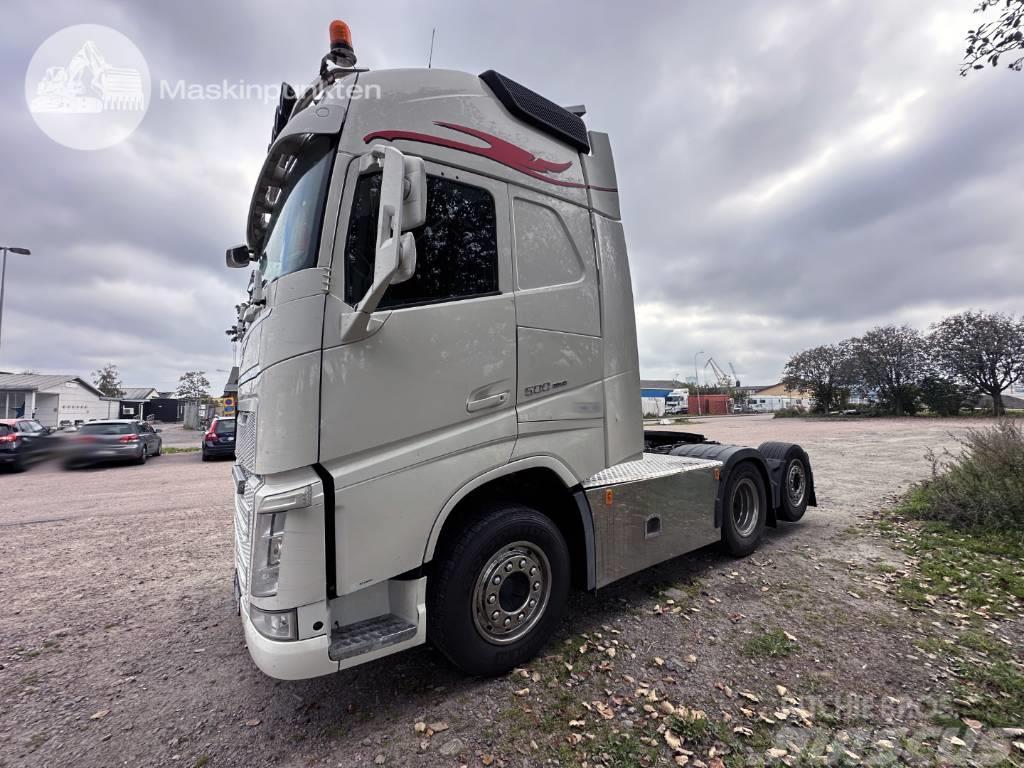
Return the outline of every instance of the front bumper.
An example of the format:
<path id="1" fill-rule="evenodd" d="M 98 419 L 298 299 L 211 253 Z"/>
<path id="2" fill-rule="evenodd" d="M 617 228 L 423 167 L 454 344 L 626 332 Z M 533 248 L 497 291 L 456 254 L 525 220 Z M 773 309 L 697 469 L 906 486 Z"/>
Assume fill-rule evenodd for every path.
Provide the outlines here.
<path id="1" fill-rule="evenodd" d="M 277 641 L 266 638 L 255 630 L 248 613 L 248 601 L 243 597 L 241 604 L 241 614 L 246 644 L 251 657 L 259 669 L 272 678 L 287 680 L 304 679 L 331 674 L 339 670 L 339 663 L 331 660 L 328 656 L 330 640 L 327 634 L 303 640 L 291 641 Z"/>

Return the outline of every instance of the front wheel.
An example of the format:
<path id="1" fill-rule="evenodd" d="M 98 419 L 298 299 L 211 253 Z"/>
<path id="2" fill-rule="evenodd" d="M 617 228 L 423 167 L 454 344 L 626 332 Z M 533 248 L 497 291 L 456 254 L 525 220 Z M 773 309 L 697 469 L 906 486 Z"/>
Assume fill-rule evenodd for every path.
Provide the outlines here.
<path id="1" fill-rule="evenodd" d="M 765 529 L 767 517 L 767 497 L 763 476 L 753 464 L 746 462 L 738 465 L 730 472 L 723 500 L 722 539 L 726 549 L 733 556 L 744 557 L 752 553 L 759 543 Z"/>
<path id="2" fill-rule="evenodd" d="M 428 637 L 453 665 L 470 675 L 491 676 L 501 674 L 529 660 L 540 650 L 561 621 L 566 608 L 570 579 L 568 546 L 556 525 L 539 511 L 516 503 L 487 507 L 469 524 L 442 544 L 434 561 L 435 571 L 428 581 Z"/>

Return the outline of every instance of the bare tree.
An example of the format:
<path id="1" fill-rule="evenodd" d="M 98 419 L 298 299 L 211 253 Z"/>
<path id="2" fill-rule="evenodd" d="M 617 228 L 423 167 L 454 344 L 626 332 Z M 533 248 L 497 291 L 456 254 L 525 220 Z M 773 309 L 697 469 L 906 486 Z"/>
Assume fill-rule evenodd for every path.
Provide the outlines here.
<path id="1" fill-rule="evenodd" d="M 903 416 L 913 404 L 916 398 L 915 385 L 927 372 L 928 358 L 924 339 L 917 330 L 905 325 L 899 327 L 891 325 L 874 328 L 852 342 L 858 383 L 868 392 L 874 392 L 880 401 L 897 416 Z"/>
<path id="2" fill-rule="evenodd" d="M 790 358 L 784 369 L 783 384 L 789 389 L 794 390 L 809 391 L 815 399 L 815 409 L 827 413 L 841 407 L 848 395 L 853 379 L 854 368 L 852 351 L 850 342 L 843 342 L 833 345 L 824 345 L 806 350 Z"/>
<path id="3" fill-rule="evenodd" d="M 990 9 L 1003 8 L 996 19 L 982 23 L 975 29 L 968 30 L 966 37 L 967 46 L 960 72 L 965 77 L 971 70 L 984 69 L 986 64 L 997 67 L 1001 56 L 1023 51 L 1024 47 L 1024 31 L 1020 29 L 1024 16 L 1024 0 L 981 0 L 973 11 L 981 15 Z M 1020 55 L 1008 65 L 1010 69 L 1020 71 L 1024 66 L 1024 55 Z"/>
<path id="4" fill-rule="evenodd" d="M 968 311 L 948 317 L 932 326 L 933 332 L 929 338 L 932 359 L 937 367 L 949 377 L 967 383 L 992 398 L 994 416 L 1006 415 L 1001 394 L 1004 389 L 1024 378 L 1024 320 L 1018 321 L 1012 315 Z"/>
<path id="5" fill-rule="evenodd" d="M 120 397 L 124 394 L 117 366 L 113 363 L 109 363 L 102 368 L 93 372 L 93 381 L 96 388 L 106 396 L 115 398 Z"/>

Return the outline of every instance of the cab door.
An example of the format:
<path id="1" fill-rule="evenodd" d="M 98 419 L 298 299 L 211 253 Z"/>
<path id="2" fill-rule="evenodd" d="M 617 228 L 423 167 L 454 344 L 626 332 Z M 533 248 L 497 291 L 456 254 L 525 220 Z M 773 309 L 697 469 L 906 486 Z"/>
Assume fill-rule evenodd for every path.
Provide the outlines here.
<path id="1" fill-rule="evenodd" d="M 502 182 L 427 162 L 427 218 L 413 233 L 418 257 L 413 278 L 389 287 L 372 319 L 370 336 L 350 343 L 340 343 L 341 315 L 352 310 L 372 283 L 380 172 L 360 174 L 354 161 L 346 183 L 332 269 L 332 287 L 325 316 L 321 395 L 320 463 L 334 476 L 337 506 L 338 592 L 419 566 L 432 523 L 452 493 L 482 474 L 508 462 L 516 437 L 516 323 L 512 277 L 507 186 Z M 372 548 L 358 546 L 369 539 L 375 542 Z M 382 529 L 395 532 L 381 540 Z"/>

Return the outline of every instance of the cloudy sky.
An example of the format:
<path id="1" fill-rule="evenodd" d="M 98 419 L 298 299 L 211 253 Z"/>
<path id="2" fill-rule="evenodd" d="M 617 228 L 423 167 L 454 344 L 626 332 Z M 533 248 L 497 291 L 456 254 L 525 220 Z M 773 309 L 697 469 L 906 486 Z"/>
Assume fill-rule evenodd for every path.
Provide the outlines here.
<path id="1" fill-rule="evenodd" d="M 117 3 L 91 1 L 24 3 L 3 0 L 0 34 L 0 154 L 0 243 L 32 247 L 33 257 L 9 257 L 0 369 L 87 374 L 109 360 L 119 365 L 125 385 L 172 388 L 183 370 L 204 369 L 218 388 L 233 357 L 226 335 L 247 274 L 223 268 L 223 247 L 243 240 L 246 208 L 267 141 L 274 106 L 255 101 L 188 101 L 154 98 L 140 127 L 122 144 L 92 153 L 65 148 L 39 131 L 25 104 L 25 72 L 37 47 L 65 25 L 106 24 L 131 38 L 145 56 L 153 81 L 304 83 L 313 77 L 326 44 L 326 24 L 338 14 L 350 22 L 362 66 L 425 66 L 432 26 L 438 28 L 434 65 L 474 72 L 495 68 L 558 102 L 587 104 L 589 126 L 610 133 L 615 152 L 637 304 L 643 376 L 693 375 L 693 354 L 702 349 L 750 383 L 774 383 L 789 353 L 851 335 L 877 324 L 906 321 L 923 329 L 945 313 L 971 307 L 1020 313 L 1024 308 L 1022 188 L 1024 76 L 999 69 L 958 77 L 963 34 L 971 25 L 973 0 L 839 0 L 743 3 L 653 2 L 628 6 L 610 2 L 378 2 L 361 4 L 242 2 Z"/>

